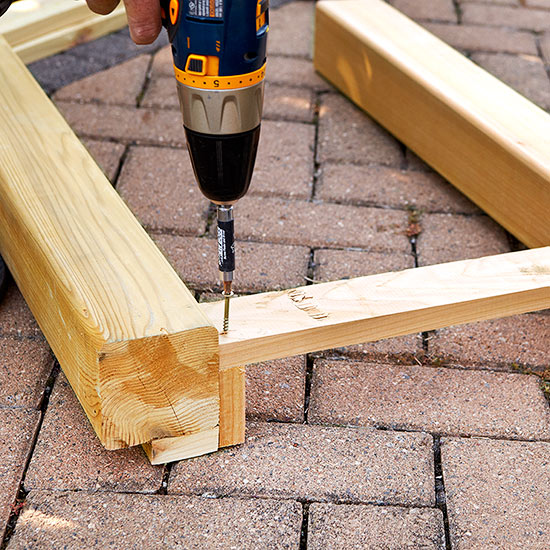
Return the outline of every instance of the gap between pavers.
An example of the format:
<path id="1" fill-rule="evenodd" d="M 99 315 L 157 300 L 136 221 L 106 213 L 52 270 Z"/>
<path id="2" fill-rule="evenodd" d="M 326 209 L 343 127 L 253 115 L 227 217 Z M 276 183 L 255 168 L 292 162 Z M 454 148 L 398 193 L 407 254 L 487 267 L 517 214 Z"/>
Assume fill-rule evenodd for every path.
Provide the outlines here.
<path id="1" fill-rule="evenodd" d="M 6 527 L 11 511 L 11 506 L 15 501 L 26 463 L 29 455 L 40 418 L 40 411 L 25 409 L 6 409 L 0 408 L 0 533 L 0 541 Z"/>

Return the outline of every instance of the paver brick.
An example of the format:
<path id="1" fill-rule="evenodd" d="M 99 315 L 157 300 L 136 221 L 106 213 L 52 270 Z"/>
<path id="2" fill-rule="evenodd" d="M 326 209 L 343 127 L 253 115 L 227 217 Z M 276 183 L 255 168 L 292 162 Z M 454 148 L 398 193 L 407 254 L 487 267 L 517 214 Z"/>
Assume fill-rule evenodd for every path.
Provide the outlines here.
<path id="1" fill-rule="evenodd" d="M 180 106 L 178 97 L 176 80 L 173 74 L 168 76 L 158 76 L 151 79 L 141 100 L 140 107 L 151 108 L 170 109 L 179 110 Z"/>
<path id="2" fill-rule="evenodd" d="M 478 439 L 443 439 L 441 453 L 451 539 L 453 550 L 472 550 L 481 548 L 491 550 L 504 550 L 522 548 L 532 550 L 542 550 L 550 547 L 550 515 L 548 511 L 548 497 L 550 493 L 550 443 L 506 441 Z"/>
<path id="3" fill-rule="evenodd" d="M 0 337 L 0 407 L 17 407 L 38 408 L 49 376 L 53 366 L 53 357 L 47 343 L 41 339 L 34 340 L 9 337 Z"/>
<path id="4" fill-rule="evenodd" d="M 469 214 L 482 212 L 472 202 L 435 172 L 407 171 L 379 165 L 358 166 L 347 164 L 333 164 L 327 163 L 322 170 L 322 174 L 317 186 L 316 198 L 331 201 L 360 205 L 399 208 L 403 209 L 413 207 L 425 212 L 460 213 Z"/>
<path id="5" fill-rule="evenodd" d="M 300 503 L 268 500 L 210 499 L 197 497 L 156 495 L 33 492 L 29 495 L 8 548 L 12 550 L 29 548 L 52 549 L 66 548 L 87 550 L 91 548 L 143 549 L 178 548 L 189 550 L 250 550 L 260 548 L 268 550 L 299 549 L 301 518 Z"/>
<path id="6" fill-rule="evenodd" d="M 87 139 L 82 140 L 82 141 L 94 159 L 101 168 L 109 180 L 113 182 L 119 167 L 121 159 L 125 149 L 125 146 L 121 144 L 108 141 L 102 141 Z"/>
<path id="7" fill-rule="evenodd" d="M 267 82 L 265 88 L 265 94 L 263 110 L 263 118 L 266 119 L 296 121 L 297 122 L 312 122 L 314 114 L 312 98 L 312 91 L 308 89 L 300 87 L 280 86 Z"/>
<path id="8" fill-rule="evenodd" d="M 74 131 L 80 136 L 103 139 L 104 138 L 118 140 L 125 143 L 169 145 L 183 148 L 186 142 L 180 113 L 172 110 L 158 110 L 114 105 L 82 104 L 72 102 L 58 101 L 56 105 Z"/>
<path id="9" fill-rule="evenodd" d="M 247 426 L 247 439 L 244 445 L 176 464 L 173 468 L 168 487 L 168 493 L 188 493 L 216 495 L 238 495 L 315 500 L 418 505 L 433 505 L 434 497 L 433 485 L 432 438 L 426 434 L 394 432 L 355 428 L 336 428 L 293 424 L 261 423 L 250 422 Z"/>
<path id="10" fill-rule="evenodd" d="M 443 517 L 439 509 L 386 507 L 365 505 L 339 505 L 319 503 L 312 503 L 309 509 L 308 550 L 347 550 L 351 548 L 375 550 L 401 550 L 405 549 L 440 550 L 445 549 Z"/>
<path id="11" fill-rule="evenodd" d="M 310 60 L 272 55 L 270 53 L 266 69 L 266 83 L 287 86 L 308 88 L 318 91 L 334 91 L 334 88 L 315 71 Z"/>
<path id="12" fill-rule="evenodd" d="M 135 106 L 144 85 L 147 71 L 152 58 L 148 55 L 141 55 L 123 63 L 86 77 L 60 89 L 54 95 L 54 100 L 69 100 L 81 102 L 97 102 L 107 104 L 117 104 Z"/>
<path id="13" fill-rule="evenodd" d="M 447 214 L 428 214 L 421 217 L 422 231 L 418 238 L 417 245 L 418 263 L 422 266 L 492 255 L 503 253 L 510 251 L 509 241 L 503 229 L 487 216 L 475 216 L 469 217 Z"/>
<path id="14" fill-rule="evenodd" d="M 313 423 L 383 427 L 393 429 L 420 430 L 451 435 L 486 436 L 527 439 L 550 439 L 550 410 L 539 385 L 539 380 L 536 376 L 443 368 L 424 367 L 416 365 L 387 365 L 338 361 L 318 361 L 314 366 L 309 414 L 308 420 Z"/>
<path id="15" fill-rule="evenodd" d="M 402 253 L 382 253 L 351 250 L 319 249 L 314 252 L 314 279 L 318 282 L 324 282 L 364 276 L 379 273 L 403 270 L 414 267 L 414 259 L 412 254 Z"/>
<path id="16" fill-rule="evenodd" d="M 537 32 L 545 32 L 550 26 L 550 11 L 535 9 L 526 9 L 522 7 L 492 5 L 480 3 L 467 3 L 462 5 L 462 22 L 465 24 L 476 24 L 507 27 L 529 30 Z"/>
<path id="17" fill-rule="evenodd" d="M 543 63 L 539 57 L 526 55 L 518 56 L 503 54 L 475 54 L 471 57 L 474 61 L 506 83 L 520 93 L 544 109 L 550 108 L 550 82 Z"/>
<path id="18" fill-rule="evenodd" d="M 429 339 L 429 353 L 432 359 L 436 359 L 448 364 L 463 366 L 476 365 L 503 367 L 526 366 L 542 371 L 550 366 L 550 320 L 546 314 L 527 314 L 451 327 L 439 330 L 432 334 Z"/>
<path id="19" fill-rule="evenodd" d="M 323 96 L 319 116 L 318 162 L 347 162 L 355 164 L 364 164 L 373 163 L 391 165 L 399 168 L 403 164 L 404 158 L 400 145 L 393 137 L 345 98 L 335 94 L 328 94 Z"/>
<path id="20" fill-rule="evenodd" d="M 488 26 L 474 25 L 459 25 L 436 23 L 423 23 L 425 28 L 455 48 L 472 52 L 487 52 L 537 55 L 538 53 L 534 35 L 529 32 Z"/>
<path id="21" fill-rule="evenodd" d="M 274 196 L 293 198 L 309 198 L 311 194 L 313 177 L 313 152 L 315 129 L 313 125 L 292 122 L 274 121 L 263 120 L 255 168 L 249 191 L 249 195 Z"/>
<path id="22" fill-rule="evenodd" d="M 429 20 L 448 21 L 453 23 L 457 23 L 457 14 L 452 0 L 432 0 L 428 2 L 416 0 L 391 0 L 391 4 L 396 8 L 415 20 Z"/>
<path id="23" fill-rule="evenodd" d="M 197 235 L 205 233 L 209 203 L 201 193 L 196 183 L 188 153 L 182 150 L 165 148 L 143 147 L 132 147 L 122 168 L 117 189 L 130 208 L 142 223 L 151 230 L 166 230 Z"/>
<path id="24" fill-rule="evenodd" d="M 3 457 L 0 461 L 0 536 L 3 535 L 10 513 L 10 507 L 15 501 L 26 462 L 32 446 L 34 435 L 38 425 L 40 415 L 38 411 L 19 409 L 8 409 L 0 408 L 0 457 Z"/>
<path id="25" fill-rule="evenodd" d="M 114 451 L 105 450 L 94 432 L 64 375 L 60 374 L 55 384 L 38 439 L 25 479 L 25 490 L 75 490 L 136 492 L 151 493 L 160 489 L 163 475 L 163 467 L 151 466 L 140 446 Z"/>
<path id="26" fill-rule="evenodd" d="M 405 253 L 410 251 L 410 245 L 405 233 L 407 225 L 407 213 L 403 211 L 329 204 L 318 204 L 295 201 L 285 201 L 277 199 L 260 199 L 247 196 L 240 201 L 235 210 L 235 216 L 240 220 L 236 230 L 237 238 L 298 245 L 337 247 L 356 247 L 375 251 L 398 252 Z"/>
<path id="27" fill-rule="evenodd" d="M 312 40 L 314 17 L 314 2 L 307 1 L 291 3 L 270 11 L 268 55 L 278 55 L 306 57 L 311 59 L 312 51 Z"/>
<path id="28" fill-rule="evenodd" d="M 237 271 L 234 286 L 236 292 L 260 292 L 304 285 L 309 259 L 309 248 L 303 247 L 244 242 L 236 242 Z M 154 235 L 154 239 L 186 284 L 198 290 L 220 290 L 221 286 L 217 260 L 217 241 L 213 239 L 184 237 L 168 235 Z"/>
<path id="29" fill-rule="evenodd" d="M 248 418 L 267 421 L 294 422 L 302 422 L 304 418 L 304 404 L 306 373 L 306 363 L 305 356 L 296 356 L 288 358 L 248 365 L 246 369 L 246 414 Z"/>
<path id="30" fill-rule="evenodd" d="M 0 302 L 0 336 L 22 336 L 34 338 L 43 338 L 42 334 L 22 295 L 15 284 L 16 283 L 10 282 Z"/>

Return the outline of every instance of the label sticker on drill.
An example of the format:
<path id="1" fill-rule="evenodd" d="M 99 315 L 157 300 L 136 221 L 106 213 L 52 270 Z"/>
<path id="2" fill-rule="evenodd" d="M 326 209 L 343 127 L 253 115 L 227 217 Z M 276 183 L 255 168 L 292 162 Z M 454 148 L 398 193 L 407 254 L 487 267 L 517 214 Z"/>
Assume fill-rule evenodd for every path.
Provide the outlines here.
<path id="1" fill-rule="evenodd" d="M 235 255 L 234 232 L 234 222 L 233 220 L 225 222 L 218 221 L 217 235 L 218 245 L 218 258 L 219 270 L 223 272 L 232 272 L 235 268 Z"/>
<path id="2" fill-rule="evenodd" d="M 188 15 L 190 16 L 206 18 L 223 18 L 223 0 L 189 0 L 188 7 Z"/>

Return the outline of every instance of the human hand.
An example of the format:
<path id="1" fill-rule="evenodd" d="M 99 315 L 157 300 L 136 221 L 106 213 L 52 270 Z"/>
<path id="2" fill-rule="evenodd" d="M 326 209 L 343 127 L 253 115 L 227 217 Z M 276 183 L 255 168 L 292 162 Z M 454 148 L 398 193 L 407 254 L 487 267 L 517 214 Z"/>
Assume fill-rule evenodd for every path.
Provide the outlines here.
<path id="1" fill-rule="evenodd" d="M 160 32 L 161 26 L 160 4 L 159 0 L 124 0 L 131 37 L 134 42 L 139 45 L 152 43 L 156 39 Z M 114 11 L 120 0 L 86 0 L 89 7 L 93 12 L 104 15 Z"/>

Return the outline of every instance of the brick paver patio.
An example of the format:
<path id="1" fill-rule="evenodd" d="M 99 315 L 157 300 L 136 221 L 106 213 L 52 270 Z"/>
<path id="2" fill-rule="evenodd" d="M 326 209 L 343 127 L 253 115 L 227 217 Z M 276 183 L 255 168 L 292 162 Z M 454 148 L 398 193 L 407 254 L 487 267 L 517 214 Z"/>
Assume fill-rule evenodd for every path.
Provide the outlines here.
<path id="1" fill-rule="evenodd" d="M 164 467 L 150 466 L 141 448 L 107 452 L 102 448 L 13 282 L 0 305 L 0 531 L 1 549 L 46 548 L 356 549 L 550 549 L 550 315 L 546 311 L 249 366 L 247 370 L 247 440 L 244 445 Z M 310 57 L 314 3 L 301 1 L 272 6 L 265 111 L 261 144 L 251 191 L 236 207 L 238 246 L 237 290 L 248 293 L 518 250 L 521 245 L 401 144 L 314 73 Z M 200 300 L 219 290 L 211 210 L 193 182 L 165 37 L 150 47 L 136 48 L 123 31 L 31 65 L 32 70 L 128 204 Z M 391 0 L 394 5 L 545 109 L 550 109 L 550 1 L 537 0 Z M 406 232 L 412 217 L 418 221 L 420 233 Z"/>

